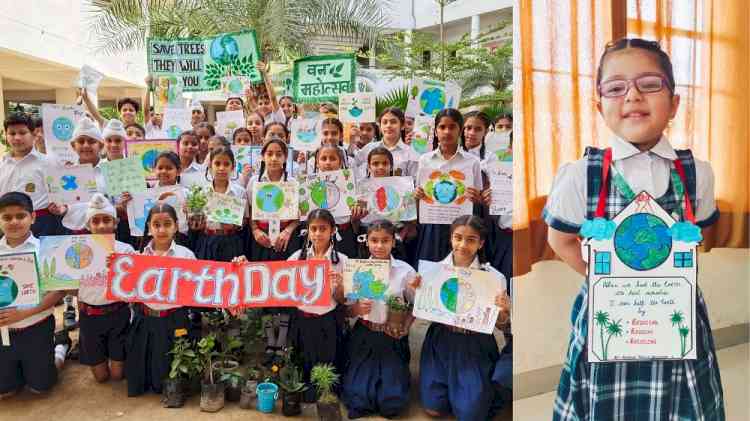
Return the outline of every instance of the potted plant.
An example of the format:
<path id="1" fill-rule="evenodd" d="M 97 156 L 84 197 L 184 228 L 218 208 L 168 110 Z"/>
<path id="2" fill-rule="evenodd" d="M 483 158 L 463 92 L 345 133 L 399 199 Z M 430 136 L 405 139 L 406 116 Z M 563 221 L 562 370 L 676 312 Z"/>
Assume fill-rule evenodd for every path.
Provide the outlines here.
<path id="1" fill-rule="evenodd" d="M 241 409 L 248 409 L 252 408 L 252 403 L 257 395 L 257 387 L 262 377 L 261 371 L 255 368 L 249 368 L 247 374 L 247 379 L 242 389 L 241 389 L 239 405 Z"/>
<path id="2" fill-rule="evenodd" d="M 303 381 L 301 371 L 298 367 L 292 360 L 293 351 L 290 347 L 284 349 L 282 354 L 283 362 L 283 366 L 279 369 L 278 376 L 278 383 L 283 392 L 282 395 L 282 414 L 286 416 L 292 416 L 301 414 L 302 410 L 301 408 L 302 394 L 306 389 L 306 385 Z"/>
<path id="3" fill-rule="evenodd" d="M 172 349 L 168 352 L 172 357 L 171 367 L 169 377 L 163 382 L 163 406 L 169 408 L 178 408 L 184 405 L 191 380 L 199 374 L 200 366 L 199 357 L 194 348 L 194 344 L 189 340 L 185 338 L 179 338 L 173 342 Z"/>
<path id="4" fill-rule="evenodd" d="M 336 372 L 332 364 L 318 364 L 312 368 L 310 378 L 312 383 L 316 386 L 319 395 L 317 403 L 317 407 L 318 417 L 320 421 L 341 421 L 342 419 L 338 398 L 333 391 L 333 387 L 338 384 L 339 376 Z"/>
<path id="5" fill-rule="evenodd" d="M 203 381 L 201 385 L 201 392 L 200 407 L 203 412 L 216 412 L 220 410 L 224 407 L 225 399 L 225 384 L 217 380 L 214 370 L 213 360 L 219 355 L 215 350 L 216 341 L 214 334 L 209 334 L 199 341 L 198 346 L 203 372 Z"/>
<path id="6" fill-rule="evenodd" d="M 225 371 L 220 373 L 220 382 L 224 383 L 225 387 L 225 397 L 227 401 L 234 402 L 239 402 L 241 395 L 241 391 L 244 381 L 244 377 L 237 371 L 233 370 L 231 371 Z"/>
<path id="7" fill-rule="evenodd" d="M 386 304 L 388 309 L 388 311 L 386 323 L 388 328 L 396 332 L 403 332 L 405 324 L 408 317 L 411 312 L 411 307 L 401 296 L 393 295 L 387 298 Z"/>
<path id="8" fill-rule="evenodd" d="M 193 185 L 190 188 L 185 198 L 185 204 L 188 215 L 188 220 L 191 226 L 201 225 L 203 220 L 205 217 L 204 209 L 208 201 L 207 195 L 203 190 L 201 186 Z"/>

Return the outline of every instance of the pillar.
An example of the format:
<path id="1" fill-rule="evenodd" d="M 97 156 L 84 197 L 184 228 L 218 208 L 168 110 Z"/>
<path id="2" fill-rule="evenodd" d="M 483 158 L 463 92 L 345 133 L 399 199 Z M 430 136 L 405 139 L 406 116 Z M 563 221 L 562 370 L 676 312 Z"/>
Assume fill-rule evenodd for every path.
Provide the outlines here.
<path id="1" fill-rule="evenodd" d="M 480 33 L 480 16 L 478 15 L 471 16 L 471 21 L 470 34 L 473 48 L 478 48 L 478 41 Z"/>
<path id="2" fill-rule="evenodd" d="M 0 120 L 4 121 L 5 120 L 6 104 L 4 96 L 3 79 L 1 75 L 0 76 Z"/>

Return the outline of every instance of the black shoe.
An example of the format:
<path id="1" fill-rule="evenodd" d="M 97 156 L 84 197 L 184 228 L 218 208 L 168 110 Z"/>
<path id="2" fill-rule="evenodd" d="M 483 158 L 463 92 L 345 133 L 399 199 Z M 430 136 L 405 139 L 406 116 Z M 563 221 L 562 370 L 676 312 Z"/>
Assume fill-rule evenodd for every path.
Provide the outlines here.
<path id="1" fill-rule="evenodd" d="M 67 330 L 64 329 L 54 334 L 54 346 L 61 345 L 68 345 L 68 351 L 69 353 L 72 346 L 72 341 Z"/>
<path id="2" fill-rule="evenodd" d="M 68 330 L 73 330 L 77 327 L 76 316 L 76 312 L 74 307 L 68 306 L 63 314 L 63 327 Z"/>

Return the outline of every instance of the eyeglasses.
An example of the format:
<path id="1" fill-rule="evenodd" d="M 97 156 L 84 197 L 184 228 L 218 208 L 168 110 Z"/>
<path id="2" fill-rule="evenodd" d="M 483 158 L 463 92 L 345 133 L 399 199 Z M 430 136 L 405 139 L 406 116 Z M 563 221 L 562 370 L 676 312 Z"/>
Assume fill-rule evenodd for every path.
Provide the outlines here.
<path id="1" fill-rule="evenodd" d="M 616 79 L 610 80 L 600 83 L 598 89 L 600 97 L 609 98 L 615 98 L 624 96 L 628 93 L 631 86 L 633 86 L 642 94 L 661 92 L 666 87 L 668 87 L 668 82 L 663 75 L 653 74 L 645 74 L 633 79 Z"/>

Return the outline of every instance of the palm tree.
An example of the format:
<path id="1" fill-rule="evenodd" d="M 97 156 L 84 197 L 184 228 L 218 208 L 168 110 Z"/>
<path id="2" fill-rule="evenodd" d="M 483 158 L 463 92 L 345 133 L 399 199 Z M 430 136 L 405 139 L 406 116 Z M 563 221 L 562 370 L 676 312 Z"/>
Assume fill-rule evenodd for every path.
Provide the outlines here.
<path id="1" fill-rule="evenodd" d="M 598 326 L 599 324 L 600 334 L 600 338 L 603 351 L 604 349 L 605 342 L 604 339 L 604 328 L 608 325 L 609 321 L 609 317 L 608 313 L 600 310 L 596 312 L 595 317 L 595 321 Z"/>
<path id="2" fill-rule="evenodd" d="M 481 104 L 495 104 L 506 103 L 512 99 L 512 94 L 508 88 L 513 84 L 512 55 L 512 44 L 508 43 L 489 54 L 483 55 L 482 60 L 477 60 L 477 66 L 463 74 L 461 82 L 464 98 L 470 97 L 483 87 L 488 87 L 492 89 L 492 93 L 472 98 L 462 102 L 462 106 L 476 105 Z"/>
<path id="3" fill-rule="evenodd" d="M 315 36 L 324 35 L 364 43 L 373 44 L 389 22 L 385 10 L 392 0 L 90 0 L 90 24 L 96 39 L 96 50 L 112 53 L 145 47 L 148 36 L 172 38 L 194 36 L 206 36 L 252 28 L 256 30 L 261 50 L 279 57 L 289 56 L 294 57 L 309 53 Z"/>
<path id="4" fill-rule="evenodd" d="M 604 348 L 604 358 L 606 361 L 607 357 L 609 344 L 613 336 L 621 336 L 623 332 L 621 322 L 621 320 L 615 321 L 610 322 L 607 328 L 608 337 L 607 338 L 606 344 Z"/>
<path id="5" fill-rule="evenodd" d="M 670 321 L 671 321 L 673 326 L 676 325 L 681 325 L 684 319 L 683 315 L 681 311 L 675 310 L 670 317 Z"/>

